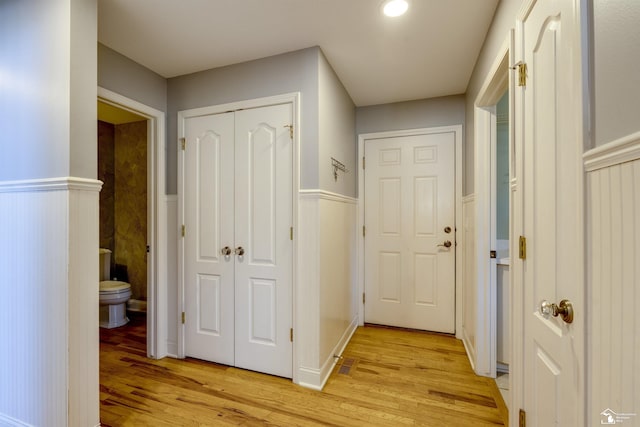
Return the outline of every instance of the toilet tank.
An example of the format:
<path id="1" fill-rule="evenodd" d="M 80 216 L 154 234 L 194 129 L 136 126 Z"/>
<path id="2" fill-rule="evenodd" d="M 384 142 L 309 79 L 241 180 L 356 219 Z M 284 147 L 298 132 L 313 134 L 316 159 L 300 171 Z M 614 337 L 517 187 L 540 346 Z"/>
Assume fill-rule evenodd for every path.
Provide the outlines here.
<path id="1" fill-rule="evenodd" d="M 110 265 L 111 267 L 110 260 L 112 251 L 104 248 L 100 248 L 99 253 L 99 281 L 111 280 L 110 273 Z"/>

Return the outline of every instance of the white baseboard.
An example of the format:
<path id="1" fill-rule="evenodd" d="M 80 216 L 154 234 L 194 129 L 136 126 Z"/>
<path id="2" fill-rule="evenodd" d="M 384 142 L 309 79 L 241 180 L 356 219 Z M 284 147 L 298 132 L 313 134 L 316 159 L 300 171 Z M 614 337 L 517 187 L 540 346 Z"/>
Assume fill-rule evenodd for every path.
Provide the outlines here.
<path id="1" fill-rule="evenodd" d="M 0 426 L 13 427 L 33 427 L 32 425 L 21 421 L 9 416 L 2 413 L 0 413 Z"/>
<path id="2" fill-rule="evenodd" d="M 356 315 L 333 350 L 320 369 L 300 367 L 298 371 L 298 384 L 304 387 L 320 391 L 323 389 L 331 374 L 336 364 L 338 359 L 336 356 L 340 356 L 343 352 L 357 328 L 358 324 L 358 316 Z"/>
<path id="3" fill-rule="evenodd" d="M 468 338 L 465 331 L 463 330 L 462 336 L 463 334 L 462 340 L 464 347 L 472 368 L 475 373 L 475 352 L 468 342 Z"/>

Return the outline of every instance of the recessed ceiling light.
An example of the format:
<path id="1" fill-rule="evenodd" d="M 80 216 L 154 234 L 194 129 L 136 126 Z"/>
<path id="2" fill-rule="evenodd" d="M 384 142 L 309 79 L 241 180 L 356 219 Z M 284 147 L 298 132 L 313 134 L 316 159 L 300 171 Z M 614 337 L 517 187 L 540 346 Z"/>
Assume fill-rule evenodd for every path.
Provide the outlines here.
<path id="1" fill-rule="evenodd" d="M 409 5 L 407 0 L 387 0 L 382 4 L 382 9 L 384 14 L 389 17 L 397 17 L 403 15 L 408 9 Z"/>

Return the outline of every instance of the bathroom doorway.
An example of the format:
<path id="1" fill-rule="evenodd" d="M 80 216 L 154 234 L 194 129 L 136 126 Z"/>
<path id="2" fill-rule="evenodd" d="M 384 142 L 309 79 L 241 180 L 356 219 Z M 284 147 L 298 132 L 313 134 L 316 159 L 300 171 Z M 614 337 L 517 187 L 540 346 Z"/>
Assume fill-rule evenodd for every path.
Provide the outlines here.
<path id="1" fill-rule="evenodd" d="M 109 277 L 103 277 L 103 280 L 115 280 L 129 283 L 131 287 L 131 297 L 127 303 L 127 312 L 129 316 L 146 314 L 148 281 L 147 274 L 147 216 L 147 174 L 147 130 L 148 122 L 146 118 L 98 100 L 98 178 L 103 184 L 100 194 L 100 213 L 99 217 L 100 247 L 111 251 L 111 271 Z"/>
<path id="2" fill-rule="evenodd" d="M 160 359 L 168 355 L 167 259 L 168 242 L 167 199 L 165 192 L 165 113 L 98 86 L 98 138 L 111 142 L 98 142 L 98 178 L 104 182 L 101 197 L 100 227 L 101 231 L 100 244 L 113 252 L 111 276 L 131 284 L 132 293 L 127 312 L 132 316 L 145 317 L 147 357 Z"/>

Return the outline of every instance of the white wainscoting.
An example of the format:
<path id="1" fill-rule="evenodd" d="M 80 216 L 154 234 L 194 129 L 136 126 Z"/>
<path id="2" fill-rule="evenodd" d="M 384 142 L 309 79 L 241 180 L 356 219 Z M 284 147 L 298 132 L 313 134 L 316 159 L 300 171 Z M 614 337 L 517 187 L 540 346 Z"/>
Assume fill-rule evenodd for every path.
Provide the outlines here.
<path id="1" fill-rule="evenodd" d="M 476 262 L 476 236 L 475 232 L 476 222 L 476 212 L 475 195 L 471 194 L 464 197 L 462 201 L 462 255 L 461 259 L 462 265 L 462 278 L 461 282 L 462 288 L 462 339 L 471 364 L 475 371 L 476 362 L 476 345 L 477 309 L 478 299 L 477 295 Z"/>
<path id="2" fill-rule="evenodd" d="M 0 183 L 0 270 L 3 284 L 0 311 L 0 425 L 72 425 L 92 426 L 99 425 L 99 385 L 98 278 L 98 214 L 100 181 L 65 177 L 61 178 Z"/>
<path id="3" fill-rule="evenodd" d="M 589 425 L 600 424 L 601 412 L 608 408 L 618 413 L 636 413 L 625 424 L 640 425 L 640 303 L 640 132 L 585 153 L 585 166 L 587 173 L 588 248 L 587 271 L 588 330 L 589 378 Z"/>
<path id="4" fill-rule="evenodd" d="M 179 246 L 178 203 L 178 195 L 165 195 L 164 208 L 166 213 L 167 223 L 166 239 L 167 245 L 166 251 L 167 295 L 165 300 L 167 304 L 167 317 L 165 320 L 167 324 L 167 340 L 166 347 L 168 356 L 178 358 L 178 351 L 179 303 L 180 299 L 178 293 L 178 250 Z"/>
<path id="5" fill-rule="evenodd" d="M 356 230 L 357 199 L 319 190 L 302 190 L 299 197 L 298 246 L 298 270 L 295 302 L 295 352 L 296 366 L 295 381 L 302 386 L 321 390 L 338 360 L 333 356 L 341 354 L 357 326 L 356 269 L 357 265 Z"/>

